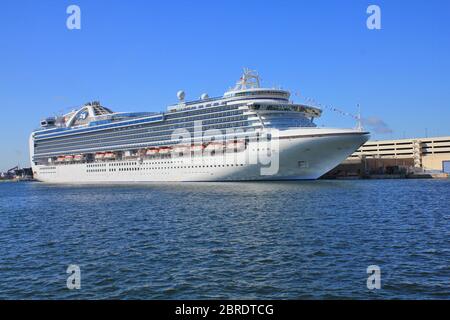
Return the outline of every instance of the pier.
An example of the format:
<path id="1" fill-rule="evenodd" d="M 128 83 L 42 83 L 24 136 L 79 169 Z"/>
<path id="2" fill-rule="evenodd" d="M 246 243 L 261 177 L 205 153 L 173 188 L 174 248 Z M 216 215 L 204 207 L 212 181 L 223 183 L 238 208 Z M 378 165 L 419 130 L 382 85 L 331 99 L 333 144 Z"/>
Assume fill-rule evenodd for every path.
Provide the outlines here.
<path id="1" fill-rule="evenodd" d="M 16 166 L 4 172 L 0 173 L 0 182 L 13 181 L 32 181 L 33 179 L 33 173 L 31 168 L 21 168 L 18 166 Z"/>

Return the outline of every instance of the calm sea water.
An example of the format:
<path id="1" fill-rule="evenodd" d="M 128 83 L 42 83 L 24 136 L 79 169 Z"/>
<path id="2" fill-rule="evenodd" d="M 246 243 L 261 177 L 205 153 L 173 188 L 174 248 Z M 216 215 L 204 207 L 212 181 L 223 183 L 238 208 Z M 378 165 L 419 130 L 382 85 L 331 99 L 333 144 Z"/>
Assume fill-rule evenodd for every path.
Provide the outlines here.
<path id="1" fill-rule="evenodd" d="M 350 298 L 371 299 L 394 298 L 450 298 L 450 180 L 383 180 L 377 181 L 331 181 L 268 183 L 194 183 L 127 186 L 56 186 L 37 183 L 0 183 L 0 299 L 216 299 L 251 299 L 255 298 L 308 299 Z M 66 269 L 71 263 L 81 267 L 81 290 L 68 290 Z M 373 291 L 366 289 L 368 265 L 378 265 L 381 269 L 381 289 Z"/>

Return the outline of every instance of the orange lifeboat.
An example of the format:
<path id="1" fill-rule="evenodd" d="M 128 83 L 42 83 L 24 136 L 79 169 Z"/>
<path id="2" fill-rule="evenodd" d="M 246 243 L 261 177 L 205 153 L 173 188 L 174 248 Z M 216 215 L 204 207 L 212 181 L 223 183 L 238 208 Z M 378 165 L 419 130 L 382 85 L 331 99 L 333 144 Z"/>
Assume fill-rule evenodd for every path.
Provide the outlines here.
<path id="1" fill-rule="evenodd" d="M 69 162 L 73 160 L 74 158 L 74 156 L 72 155 L 68 155 L 64 157 L 66 159 L 63 159 L 67 162 Z"/>
<path id="2" fill-rule="evenodd" d="M 191 145 L 191 151 L 201 151 L 206 147 L 202 144 L 193 144 L 195 145 Z"/>
<path id="3" fill-rule="evenodd" d="M 246 149 L 245 148 L 245 142 L 242 140 L 238 140 L 235 144 L 238 151 Z"/>
<path id="4" fill-rule="evenodd" d="M 174 153 L 183 153 L 187 151 L 188 151 L 188 146 L 184 145 L 178 145 L 174 147 L 173 150 Z"/>
<path id="5" fill-rule="evenodd" d="M 160 147 L 159 149 L 159 153 L 162 154 L 169 154 L 171 149 L 170 147 Z"/>
<path id="6" fill-rule="evenodd" d="M 115 157 L 115 153 L 111 152 L 106 152 L 104 155 L 104 159 L 115 159 L 116 155 Z"/>
<path id="7" fill-rule="evenodd" d="M 60 156 L 57 158 L 57 162 L 61 162 L 65 161 L 65 157 L 64 156 Z"/>
<path id="8" fill-rule="evenodd" d="M 155 155 L 159 153 L 159 149 L 157 148 L 149 148 L 148 150 L 147 148 L 146 155 Z"/>
<path id="9" fill-rule="evenodd" d="M 104 158 L 105 154 L 103 153 L 96 153 L 95 155 L 95 159 L 98 160 L 100 160 Z"/>
<path id="10" fill-rule="evenodd" d="M 211 150 L 211 149 L 214 150 L 219 150 L 223 148 L 224 146 L 223 142 L 213 141 L 209 143 L 206 147 L 207 148 Z"/>
<path id="11" fill-rule="evenodd" d="M 75 161 L 80 161 L 84 160 L 84 155 L 78 154 L 80 155 L 75 155 L 74 158 Z"/>

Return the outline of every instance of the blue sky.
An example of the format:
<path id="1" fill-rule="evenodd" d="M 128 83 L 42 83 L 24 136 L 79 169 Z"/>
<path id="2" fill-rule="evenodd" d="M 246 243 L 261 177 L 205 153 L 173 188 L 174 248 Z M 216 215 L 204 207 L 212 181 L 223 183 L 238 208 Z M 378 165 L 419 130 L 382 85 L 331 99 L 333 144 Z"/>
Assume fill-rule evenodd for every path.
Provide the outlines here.
<path id="1" fill-rule="evenodd" d="M 28 136 L 42 118 L 93 100 L 99 100 L 106 106 L 118 111 L 159 111 L 175 101 L 178 89 L 185 89 L 188 99 L 194 99 L 206 91 L 212 96 L 220 95 L 239 78 L 243 66 L 258 70 L 265 86 L 279 85 L 323 104 L 356 113 L 356 103 L 361 104 L 363 116 L 375 122 L 386 123 L 385 133 L 374 132 L 373 138 L 381 139 L 423 136 L 450 135 L 450 1 L 361 1 L 357 0 L 287 1 L 140 1 L 136 0 L 124 1 L 3 0 L 0 7 L 0 106 L 3 122 L 0 128 L 0 171 L 19 163 L 28 167 Z M 324 109 L 324 116 L 316 123 L 327 126 L 355 127 L 353 119 Z M 381 7 L 382 30 L 367 30 L 366 25 L 366 9 L 371 3 Z M 81 30 L 67 30 L 66 25 L 66 7 L 76 3 L 81 9 Z"/>

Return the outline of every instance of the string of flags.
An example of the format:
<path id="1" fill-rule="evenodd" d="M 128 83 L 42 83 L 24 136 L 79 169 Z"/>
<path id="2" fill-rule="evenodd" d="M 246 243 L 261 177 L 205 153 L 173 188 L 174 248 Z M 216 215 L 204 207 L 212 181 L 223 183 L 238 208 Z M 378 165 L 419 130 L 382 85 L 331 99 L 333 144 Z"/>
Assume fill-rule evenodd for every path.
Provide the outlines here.
<path id="1" fill-rule="evenodd" d="M 318 103 L 312 98 L 305 98 L 305 102 L 313 106 L 314 106 L 318 107 L 322 109 L 326 109 L 337 113 L 341 115 L 350 117 L 356 120 L 359 120 L 359 116 L 332 106 L 326 105 L 319 103 Z M 301 97 L 299 93 L 298 92 L 294 92 L 295 96 L 300 97 Z"/>

